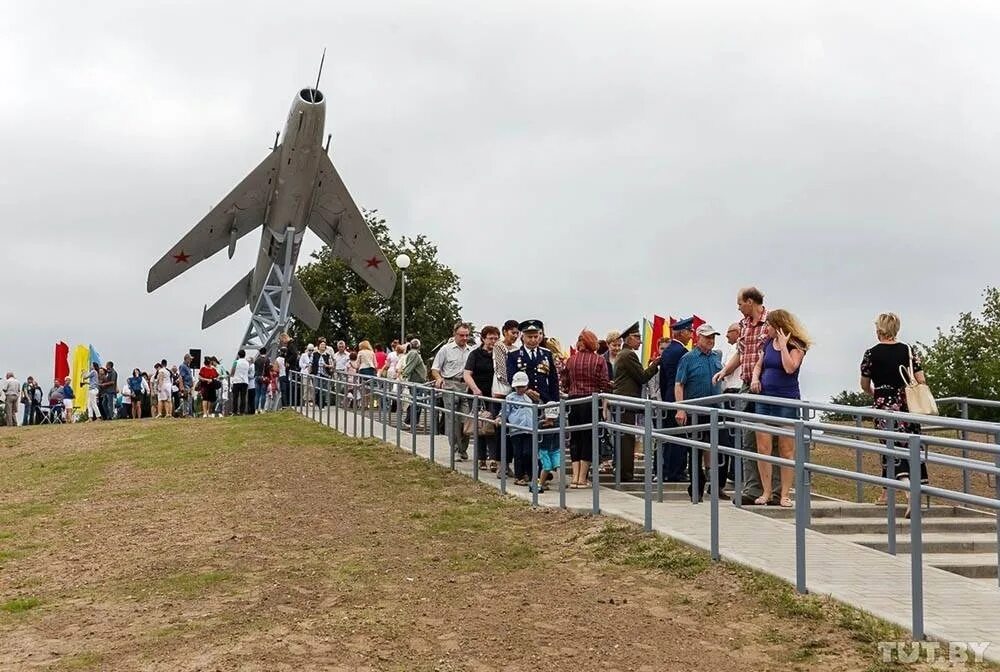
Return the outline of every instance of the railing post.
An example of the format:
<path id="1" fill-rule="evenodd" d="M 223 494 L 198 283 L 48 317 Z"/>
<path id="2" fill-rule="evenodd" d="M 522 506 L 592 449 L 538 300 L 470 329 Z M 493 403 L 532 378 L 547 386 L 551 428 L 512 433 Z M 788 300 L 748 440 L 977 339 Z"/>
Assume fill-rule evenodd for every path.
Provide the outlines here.
<path id="1" fill-rule="evenodd" d="M 531 468 L 531 479 L 529 485 L 529 489 L 532 495 L 532 505 L 537 507 L 538 503 L 539 486 L 538 482 L 539 478 L 538 465 L 539 433 L 538 410 L 534 405 L 532 409 L 531 444 L 532 463 Z"/>
<path id="2" fill-rule="evenodd" d="M 499 467 L 500 473 L 500 487 L 501 493 L 506 494 L 507 490 L 507 460 L 508 444 L 507 440 L 508 436 L 507 429 L 508 401 L 505 398 L 501 400 L 501 413 L 499 430 L 500 432 L 500 463 Z"/>
<path id="3" fill-rule="evenodd" d="M 997 519 L 996 537 L 997 541 L 997 553 L 998 567 L 1000 567 L 1000 512 L 998 512 Z M 1000 475 L 994 475 L 994 494 L 996 499 L 1000 500 Z M 994 454 L 994 466 L 1000 469 L 1000 454 Z M 1000 433 L 994 434 L 994 442 L 1000 449 Z M 1000 572 L 998 572 L 998 583 L 1000 583 Z"/>
<path id="4" fill-rule="evenodd" d="M 473 475 L 473 479 L 479 481 L 479 419 L 479 406 L 480 396 L 474 396 L 473 401 L 471 414 L 473 418 L 473 444 L 472 449 Z"/>
<path id="5" fill-rule="evenodd" d="M 896 487 L 889 487 L 887 494 L 887 536 L 887 552 L 891 555 L 896 555 Z M 887 478 L 891 481 L 895 481 L 895 455 L 886 455 Z M 895 441 L 890 439 L 886 442 L 885 447 L 890 450 L 895 450 Z M 895 429 L 895 423 L 893 423 L 893 429 Z"/>
<path id="6" fill-rule="evenodd" d="M 374 438 L 374 430 L 375 414 L 372 406 L 372 402 L 375 398 L 375 391 L 376 381 L 374 377 L 366 376 L 368 392 L 363 394 L 363 399 L 365 410 L 368 413 L 369 427 L 368 437 Z"/>
<path id="7" fill-rule="evenodd" d="M 921 439 L 919 435 L 911 435 L 908 442 L 909 454 L 910 489 L 909 493 L 911 515 L 910 519 L 911 563 L 911 609 L 913 641 L 922 641 L 924 637 L 924 619 L 922 557 L 922 522 L 920 468 Z"/>
<path id="8" fill-rule="evenodd" d="M 366 416 L 367 412 L 366 406 L 363 402 L 366 396 L 365 389 L 365 378 L 359 374 L 355 374 L 356 386 L 354 403 L 356 409 L 359 409 L 360 419 L 360 434 L 363 439 L 366 435 L 366 431 L 365 426 L 367 418 Z"/>
<path id="9" fill-rule="evenodd" d="M 742 508 L 743 488 L 743 482 L 744 478 L 743 469 L 743 457 L 740 455 L 734 455 L 734 494 L 733 501 L 737 508 Z M 743 450 L 743 431 L 742 427 L 735 426 L 732 430 L 733 445 L 735 450 Z M 737 420 L 733 417 L 734 424 L 742 424 L 745 420 Z"/>
<path id="10" fill-rule="evenodd" d="M 326 397 L 327 403 L 325 404 L 326 416 L 326 423 L 329 427 L 330 423 L 330 415 L 331 413 L 329 400 L 330 398 L 330 391 L 335 384 L 335 381 L 332 379 L 325 379 L 326 389 Z"/>
<path id="11" fill-rule="evenodd" d="M 386 400 L 387 396 L 387 389 L 383 383 L 383 379 L 377 378 L 380 395 L 379 408 L 380 421 L 382 425 L 382 438 L 383 442 L 387 442 L 388 421 Z"/>
<path id="12" fill-rule="evenodd" d="M 410 409 L 411 454 L 417 455 L 417 419 L 419 411 L 418 401 L 417 397 L 419 385 L 415 383 L 410 383 L 409 388 L 411 400 Z"/>
<path id="13" fill-rule="evenodd" d="M 435 463 L 435 440 L 437 425 L 437 420 L 436 401 L 435 397 L 436 389 L 432 384 L 430 388 L 428 413 L 427 413 L 429 429 L 429 458 L 432 463 Z"/>
<path id="14" fill-rule="evenodd" d="M 654 442 L 653 451 L 654 452 L 653 459 L 655 466 L 654 476 L 657 482 L 657 503 L 663 503 L 664 483 L 666 442 Z M 663 410 L 658 408 L 656 414 L 658 419 L 657 426 L 663 428 Z"/>
<path id="15" fill-rule="evenodd" d="M 800 595 L 808 592 L 806 586 L 806 527 L 805 514 L 807 509 L 800 500 L 801 493 L 797 492 L 795 504 L 795 542 L 796 564 L 796 590 Z M 795 436 L 795 475 L 796 483 L 801 483 L 804 479 L 805 472 L 804 421 L 798 420 L 794 424 Z"/>
<path id="16" fill-rule="evenodd" d="M 559 504 L 562 509 L 566 509 L 566 486 L 565 482 L 566 460 L 565 448 L 566 442 L 566 417 L 567 409 L 565 399 L 560 398 L 559 403 L 559 431 L 558 435 L 559 493 Z"/>
<path id="17" fill-rule="evenodd" d="M 347 377 L 345 379 L 345 400 L 350 396 L 352 411 L 352 429 L 354 438 L 358 436 L 358 405 L 355 396 L 355 392 L 351 392 Z M 363 421 L 362 423 L 362 434 L 363 432 Z"/>
<path id="18" fill-rule="evenodd" d="M 313 394 L 311 394 L 312 407 L 312 411 L 310 416 L 313 421 L 317 421 L 318 407 L 318 386 L 316 385 L 317 379 L 312 379 L 310 387 L 312 391 L 313 389 Z"/>
<path id="19" fill-rule="evenodd" d="M 456 446 L 454 445 L 456 433 L 455 422 L 456 418 L 455 413 L 456 409 L 454 391 L 449 390 L 444 393 L 444 398 L 447 415 L 445 423 L 449 448 L 449 468 L 454 471 L 455 469 L 455 450 Z M 461 432 L 460 427 L 458 432 Z"/>
<path id="20" fill-rule="evenodd" d="M 402 383 L 397 381 L 395 384 L 396 388 L 396 394 L 395 398 L 396 404 L 396 447 L 401 450 L 401 440 L 402 408 Z"/>
<path id="21" fill-rule="evenodd" d="M 700 479 L 701 459 L 700 450 L 694 446 L 690 446 L 690 450 L 691 462 L 690 472 L 691 487 L 690 496 L 692 504 L 697 504 L 701 502 L 700 485 Z M 689 424 L 694 425 L 699 423 L 700 419 L 696 413 L 692 413 L 689 417 Z"/>
<path id="22" fill-rule="evenodd" d="M 863 470 L 863 457 L 861 448 L 855 448 L 855 471 L 860 474 Z M 856 490 L 855 495 L 856 499 L 856 503 L 862 503 L 864 500 L 864 484 L 860 481 L 856 481 Z M 855 415 L 855 427 L 861 428 L 862 420 L 860 415 Z M 860 435 L 854 435 L 854 440 L 860 440 Z"/>
<path id="23" fill-rule="evenodd" d="M 615 407 L 612 413 L 612 417 L 614 421 L 615 427 L 612 431 L 614 438 L 613 447 L 614 445 L 614 484 L 616 489 L 620 489 L 621 483 L 621 467 L 622 463 L 621 452 L 621 439 L 619 426 L 621 423 L 621 407 Z"/>
<path id="24" fill-rule="evenodd" d="M 600 512 L 599 501 L 600 454 L 599 441 L 599 437 L 601 417 L 601 413 L 600 394 L 594 394 L 591 398 L 591 406 L 592 420 L 591 424 L 592 430 L 591 444 L 592 450 L 592 460 L 591 464 L 592 472 L 591 476 L 592 480 L 592 513 L 597 516 Z M 998 535 L 1000 535 L 1000 525 L 998 525 Z"/>
<path id="25" fill-rule="evenodd" d="M 643 411 L 644 417 L 643 451 L 645 467 L 644 472 L 644 529 L 647 533 L 652 531 L 652 478 L 653 474 L 652 461 L 652 405 L 651 400 L 647 398 L 644 402 L 644 407 Z"/>
<path id="26" fill-rule="evenodd" d="M 967 466 L 962 466 L 962 473 L 963 493 L 969 494 L 970 490 L 970 474 Z M 968 402 L 962 401 L 960 405 L 962 419 L 968 421 L 969 415 Z M 963 428 L 960 432 L 960 438 L 964 440 L 968 437 L 967 430 Z M 968 460 L 969 451 L 964 447 L 961 452 L 963 458 Z"/>
<path id="27" fill-rule="evenodd" d="M 346 435 L 346 410 L 344 418 L 345 418 L 344 427 L 342 428 L 340 424 L 340 415 L 339 390 L 340 382 L 338 372 L 335 371 L 332 379 L 333 383 L 333 397 L 332 402 L 334 417 L 334 423 L 338 431 L 343 431 Z"/>
<path id="28" fill-rule="evenodd" d="M 710 452 L 710 467 L 709 482 L 711 490 L 710 495 L 710 544 L 711 558 L 715 561 L 720 561 L 719 540 L 719 495 L 722 487 L 719 481 L 718 473 L 719 457 L 719 413 L 718 409 L 711 409 L 710 414 L 710 432 L 709 436 Z"/>

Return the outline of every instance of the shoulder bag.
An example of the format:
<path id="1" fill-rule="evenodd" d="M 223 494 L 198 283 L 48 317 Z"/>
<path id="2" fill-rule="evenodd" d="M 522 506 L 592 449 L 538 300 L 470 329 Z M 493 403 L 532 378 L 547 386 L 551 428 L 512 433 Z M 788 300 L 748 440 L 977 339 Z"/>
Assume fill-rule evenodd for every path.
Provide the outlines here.
<path id="1" fill-rule="evenodd" d="M 913 367 L 913 357 L 912 350 L 908 344 L 909 362 L 908 368 L 900 365 L 899 370 L 905 386 L 904 391 L 908 412 L 917 414 L 930 415 L 939 415 L 938 407 L 929 386 L 925 383 L 917 383 Z"/>

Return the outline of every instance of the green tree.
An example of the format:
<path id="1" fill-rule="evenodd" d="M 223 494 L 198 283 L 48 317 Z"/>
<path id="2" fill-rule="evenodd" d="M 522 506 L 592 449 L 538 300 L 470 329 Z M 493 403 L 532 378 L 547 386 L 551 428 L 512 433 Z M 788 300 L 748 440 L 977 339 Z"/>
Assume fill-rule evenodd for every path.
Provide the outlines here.
<path id="1" fill-rule="evenodd" d="M 844 390 L 833 396 L 830 403 L 840 405 L 856 407 L 866 407 L 871 408 L 873 401 L 872 395 L 858 391 Z M 829 421 L 845 421 L 853 419 L 854 416 L 845 413 L 831 412 L 823 413 L 823 419 Z"/>
<path id="2" fill-rule="evenodd" d="M 938 327 L 936 339 L 929 345 L 918 343 L 917 348 L 923 358 L 923 366 L 928 382 L 936 397 L 961 396 L 991 400 L 1000 399 L 1000 310 L 1000 290 L 994 287 L 987 287 L 984 292 L 984 303 L 981 316 L 977 316 L 970 312 L 961 313 L 957 323 L 946 332 Z M 1000 420 L 1000 410 L 970 407 L 970 418 L 995 421 Z"/>
<path id="3" fill-rule="evenodd" d="M 321 325 L 314 331 L 293 321 L 290 332 L 301 342 L 315 342 L 316 337 L 325 336 L 329 343 L 341 339 L 353 345 L 364 339 L 387 344 L 400 336 L 400 294 L 401 274 L 397 273 L 396 289 L 388 299 L 373 291 L 343 260 L 334 256 L 328 246 L 312 254 L 312 261 L 297 270 L 297 276 L 322 313 Z M 460 283 L 459 276 L 437 259 L 437 246 L 423 235 L 413 238 L 403 237 L 393 241 L 386 220 L 374 210 L 364 212 L 364 217 L 391 263 L 403 251 L 411 257 L 411 264 L 406 273 L 406 331 L 427 343 L 434 344 L 451 335 L 454 324 L 459 318 L 461 308 L 457 299 Z"/>

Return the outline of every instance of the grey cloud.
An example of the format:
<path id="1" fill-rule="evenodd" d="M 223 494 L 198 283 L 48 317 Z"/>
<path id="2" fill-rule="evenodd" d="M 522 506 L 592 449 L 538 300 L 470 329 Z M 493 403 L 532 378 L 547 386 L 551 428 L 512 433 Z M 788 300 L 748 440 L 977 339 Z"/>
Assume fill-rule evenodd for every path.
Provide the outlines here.
<path id="1" fill-rule="evenodd" d="M 32 289 L 9 297 L 6 354 L 15 369 L 47 373 L 54 340 L 92 342 L 124 367 L 179 353 L 193 344 L 228 354 L 244 331 L 246 316 L 234 317 L 204 333 L 198 329 L 200 307 L 222 294 L 253 262 L 249 237 L 229 262 L 221 254 L 152 295 L 144 294 L 145 270 L 265 154 L 297 88 L 313 81 L 321 47 L 329 47 L 324 81 L 334 161 L 361 205 L 380 208 L 397 234 L 425 233 L 439 243 L 441 257 L 461 275 L 466 315 L 479 323 L 538 316 L 567 343 L 584 325 L 601 332 L 653 313 L 699 313 L 720 327 L 735 318 L 734 290 L 751 282 L 765 289 L 769 305 L 798 312 L 818 340 L 801 377 L 807 394 L 820 397 L 856 384 L 858 359 L 871 340 L 872 316 L 889 308 L 904 315 L 904 337 L 925 340 L 979 302 L 979 290 L 994 279 L 994 251 L 1000 238 L 992 219 L 998 159 L 992 149 L 999 94 L 993 85 L 997 23 L 989 4 L 892 2 L 858 5 L 813 2 L 611 3 L 332 3 L 244 3 L 238 12 L 226 3 L 73 6 L 51 3 L 16 3 L 0 30 L 0 132 L 5 139 L 0 195 L 8 233 L 0 258 L 9 276 L 29 278 Z"/>

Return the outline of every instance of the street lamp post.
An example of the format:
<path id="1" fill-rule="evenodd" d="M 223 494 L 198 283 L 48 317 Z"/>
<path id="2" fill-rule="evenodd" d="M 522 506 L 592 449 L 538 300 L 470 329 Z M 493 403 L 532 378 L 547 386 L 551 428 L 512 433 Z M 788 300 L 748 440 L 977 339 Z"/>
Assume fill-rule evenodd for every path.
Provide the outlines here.
<path id="1" fill-rule="evenodd" d="M 405 342 L 405 312 L 406 308 L 405 299 L 405 287 L 406 279 L 405 270 L 411 265 L 411 258 L 406 254 L 401 254 L 396 257 L 396 267 L 401 271 L 401 316 L 400 339 L 401 344 Z"/>

